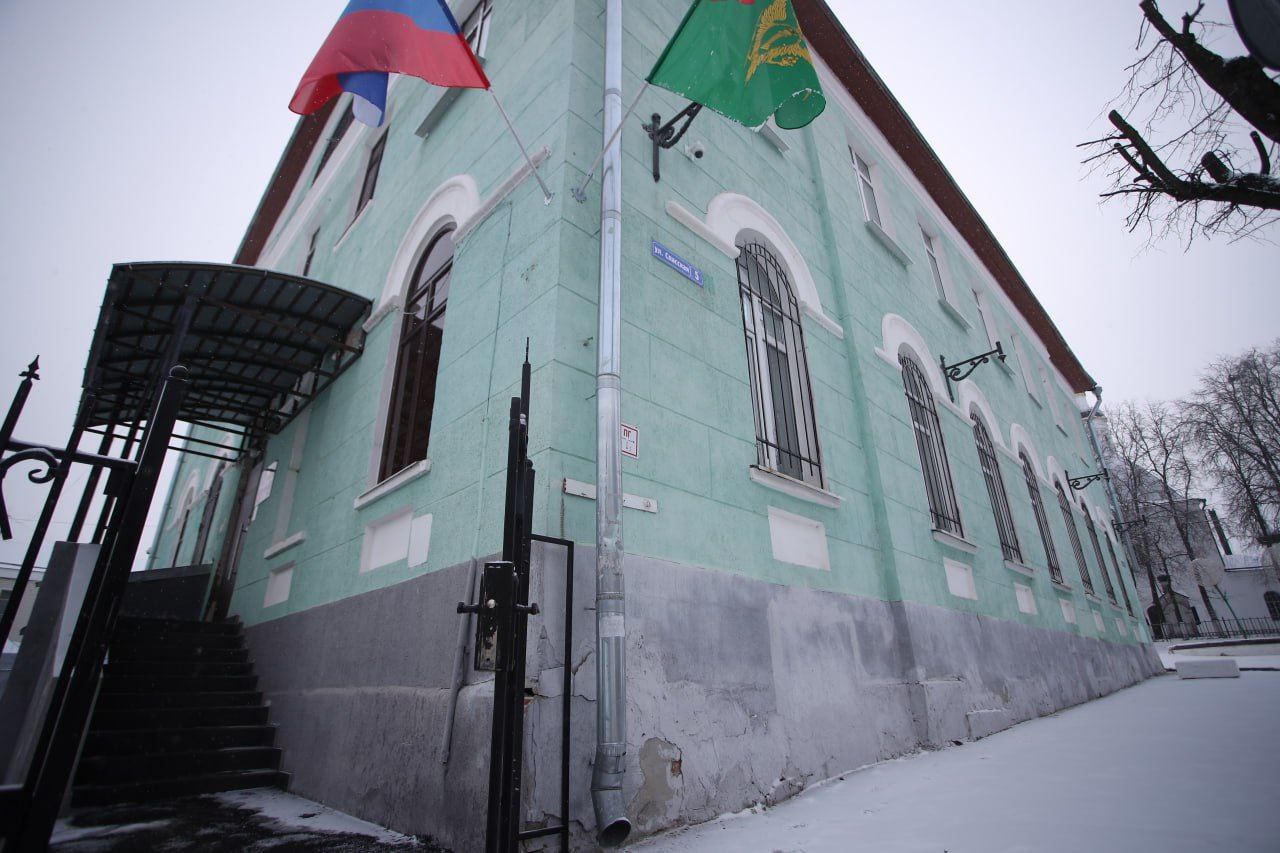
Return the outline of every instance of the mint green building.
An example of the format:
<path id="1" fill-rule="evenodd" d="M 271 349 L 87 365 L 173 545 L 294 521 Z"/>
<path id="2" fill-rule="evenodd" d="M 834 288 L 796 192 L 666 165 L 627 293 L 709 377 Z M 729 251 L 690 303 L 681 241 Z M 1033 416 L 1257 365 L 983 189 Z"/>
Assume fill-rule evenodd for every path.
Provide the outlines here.
<path id="1" fill-rule="evenodd" d="M 827 111 L 805 130 L 746 129 L 706 110 L 662 161 L 657 183 L 642 121 L 675 115 L 686 103 L 652 88 L 623 130 L 622 404 L 628 739 L 624 798 L 637 835 L 783 798 L 859 765 L 982 735 L 1122 688 L 1158 671 L 1101 482 L 1073 490 L 1068 479 L 1098 470 L 1081 415 L 1093 381 L 970 203 L 822 0 L 794 0 L 828 99 Z M 531 623 L 525 819 L 532 826 L 557 814 L 560 667 L 575 670 L 574 808 L 584 840 L 593 829 L 588 789 L 594 733 L 595 364 L 600 245 L 600 180 L 580 205 L 570 196 L 600 149 L 605 0 L 453 0 L 452 4 L 555 196 L 548 206 L 486 92 L 437 90 L 415 79 L 394 80 L 383 129 L 351 122 L 347 101 L 300 123 L 250 225 L 236 261 L 317 279 L 373 299 L 357 362 L 244 464 L 183 456 L 149 566 L 214 565 L 214 599 L 243 620 L 295 792 L 460 850 L 480 844 L 485 798 L 491 676 L 454 666 L 469 635 L 454 604 L 469 597 L 475 565 L 501 548 L 507 413 L 528 339 L 533 373 L 531 458 L 539 471 L 533 530 L 580 542 L 575 639 L 564 649 L 554 605 Z M 687 7 L 687 0 L 624 3 L 624 100 L 628 103 Z M 533 600 L 561 601 L 561 555 L 538 553 Z M 997 348 L 1008 354 L 951 383 L 939 368 Z"/>

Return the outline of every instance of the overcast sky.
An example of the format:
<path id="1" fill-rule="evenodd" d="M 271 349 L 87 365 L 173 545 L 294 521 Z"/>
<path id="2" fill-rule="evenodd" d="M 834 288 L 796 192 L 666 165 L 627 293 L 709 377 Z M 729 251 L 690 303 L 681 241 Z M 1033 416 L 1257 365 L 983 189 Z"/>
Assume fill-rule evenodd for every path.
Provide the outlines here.
<path id="1" fill-rule="evenodd" d="M 214 3 L 136 0 L 0 1 L 0 110 L 11 130 L 0 138 L 0 255 L 5 299 L 0 339 L 0 406 L 6 406 L 19 369 L 39 352 L 43 376 L 17 434 L 57 442 L 64 440 L 78 396 L 84 358 L 111 264 L 139 260 L 230 260 L 295 122 L 287 103 L 299 77 L 343 6 L 344 0 L 224 0 Z M 1122 207 L 1098 205 L 1101 179 L 1087 176 L 1075 145 L 1104 131 L 1105 105 L 1123 83 L 1138 29 L 1137 0 L 1078 0 L 1072 4 L 1006 0 L 831 0 L 841 19 L 1008 251 L 1084 364 L 1105 387 L 1107 399 L 1177 396 L 1188 391 L 1206 361 L 1280 336 L 1280 249 L 1270 244 L 1197 241 L 1188 251 L 1175 239 L 1148 246 L 1146 235 L 1125 232 Z M 10 484 L 18 531 L 39 508 Z M 1226 19 L 1224 0 L 1210 0 L 1207 13 Z M 1190 3 L 1163 0 L 1170 17 Z M 0 544 L 0 560 L 16 559 L 11 545 Z"/>

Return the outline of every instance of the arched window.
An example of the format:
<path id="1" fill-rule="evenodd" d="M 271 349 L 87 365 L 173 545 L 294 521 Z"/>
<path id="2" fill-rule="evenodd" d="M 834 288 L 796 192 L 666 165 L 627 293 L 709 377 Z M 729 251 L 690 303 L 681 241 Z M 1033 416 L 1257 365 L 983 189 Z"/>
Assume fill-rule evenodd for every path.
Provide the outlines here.
<path id="1" fill-rule="evenodd" d="M 1086 508 L 1082 506 L 1085 518 L 1086 529 L 1090 538 L 1097 562 L 1104 580 L 1104 584 L 1108 599 L 1114 604 L 1118 604 L 1116 593 L 1108 570 L 1104 560 L 1095 524 L 1091 515 Z"/>
<path id="2" fill-rule="evenodd" d="M 771 252 L 763 245 L 752 242 L 741 245 L 737 264 L 749 375 L 754 412 L 759 466 L 822 487 L 823 481 L 809 374 L 797 300 L 787 276 Z"/>
<path id="3" fill-rule="evenodd" d="M 899 359 L 914 432 L 919 453 L 933 525 L 937 530 L 962 536 L 963 531 L 941 427 L 928 381 L 920 367 L 912 358 L 904 354 Z"/>
<path id="4" fill-rule="evenodd" d="M 1090 574 L 1089 574 L 1085 557 L 1074 518 L 1074 514 L 1061 483 L 1055 480 L 1055 486 L 1057 493 L 1059 505 L 1079 569 L 1086 593 L 1096 595 Z"/>
<path id="5" fill-rule="evenodd" d="M 1269 591 L 1264 594 L 1264 600 L 1270 617 L 1274 620 L 1280 621 L 1280 594 L 1273 591 Z"/>
<path id="6" fill-rule="evenodd" d="M 1110 533 L 1103 533 L 1107 544 L 1108 550 L 1115 573 L 1116 579 L 1119 584 L 1121 592 L 1123 596 L 1126 608 L 1130 615 L 1135 615 L 1131 598 L 1120 567 L 1118 562 L 1116 550 Z"/>
<path id="7" fill-rule="evenodd" d="M 1041 538 L 1051 579 L 1058 583 L 1062 583 L 1062 573 L 1042 499 L 1038 478 L 1028 456 L 1024 452 L 1019 455 L 1030 500 Z"/>
<path id="8" fill-rule="evenodd" d="M 454 251 L 452 226 L 434 236 L 417 264 L 404 301 L 403 318 L 398 347 L 393 388 L 379 470 L 379 479 L 383 480 L 410 465 L 426 459 L 427 455 Z"/>
<path id="9" fill-rule="evenodd" d="M 1022 554 L 995 450 L 989 433 L 980 417 L 973 415 L 973 429 L 981 467 L 994 514 L 1004 559 L 1019 563 L 1023 560 Z"/>

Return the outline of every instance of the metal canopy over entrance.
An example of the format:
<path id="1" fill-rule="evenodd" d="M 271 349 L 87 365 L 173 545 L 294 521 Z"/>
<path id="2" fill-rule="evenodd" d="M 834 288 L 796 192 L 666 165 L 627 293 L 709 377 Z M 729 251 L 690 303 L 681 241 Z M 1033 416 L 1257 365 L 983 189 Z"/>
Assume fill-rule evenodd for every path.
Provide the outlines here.
<path id="1" fill-rule="evenodd" d="M 370 313 L 370 300 L 310 279 L 242 266 L 193 263 L 133 263 L 116 265 L 112 270 L 86 366 L 84 388 L 91 397 L 87 427 L 96 432 L 144 420 L 151 411 L 156 394 L 170 366 L 181 363 L 189 372 L 189 388 L 176 419 L 238 433 L 251 441 L 279 431 L 313 397 L 325 389 L 361 353 L 360 322 Z M 199 453 L 188 444 L 183 450 Z"/>
<path id="2" fill-rule="evenodd" d="M 40 367 L 30 364 L 0 428 L 0 519 L 7 519 L 3 498 L 3 476 L 18 465 L 35 465 L 27 479 L 50 486 L 8 598 L 0 609 L 0 640 L 15 657 L 9 674 L 0 684 L 0 834 L 5 851 L 44 847 L 75 767 L 97 690 L 108 641 L 120 607 L 167 450 L 222 457 L 253 453 L 361 355 L 361 322 L 371 309 L 369 300 L 312 280 L 247 267 L 194 263 L 117 264 L 112 270 L 87 362 L 80 405 L 68 440 L 54 444 L 19 440 L 13 434 Z M 88 466 L 66 541 L 56 543 L 39 587 L 30 583 L 60 500 L 74 465 Z M 227 435 L 178 437 L 183 446 L 171 446 L 178 421 L 210 427 Z M 81 536 L 105 471 L 100 517 L 86 537 Z M 26 633 L 13 630 L 23 600 L 34 601 Z M 86 431 L 102 436 L 95 454 L 80 449 Z M 13 536 L 9 525 L 0 523 L 0 539 Z"/>

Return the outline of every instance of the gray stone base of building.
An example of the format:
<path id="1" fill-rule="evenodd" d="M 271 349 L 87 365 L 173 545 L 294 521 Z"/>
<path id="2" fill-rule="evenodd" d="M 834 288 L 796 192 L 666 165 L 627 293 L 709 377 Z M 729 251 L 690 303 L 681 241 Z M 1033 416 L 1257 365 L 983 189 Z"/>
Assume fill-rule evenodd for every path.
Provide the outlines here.
<path id="1" fill-rule="evenodd" d="M 640 557 L 627 557 L 628 811 L 639 835 L 786 798 L 816 782 L 869 763 L 979 737 L 1131 685 L 1161 671 L 1150 646 L 1114 643 L 940 608 L 791 587 Z M 460 851 L 483 847 L 492 679 L 471 670 L 471 636 L 467 637 L 465 682 L 459 692 L 449 763 L 443 761 L 460 616 L 453 609 L 467 594 L 469 566 L 463 565 L 250 628 L 247 634 L 295 792 L 405 833 L 421 835 Z M 582 846 L 590 846 L 592 823 L 589 787 L 594 738 L 594 568 L 589 549 L 579 549 L 575 589 L 575 634 L 566 657 L 563 641 L 563 557 L 550 547 L 537 553 L 531 595 L 543 614 L 531 622 L 527 690 L 525 813 L 529 827 L 558 821 L 560 685 L 566 659 L 574 670 L 571 814 Z"/>

